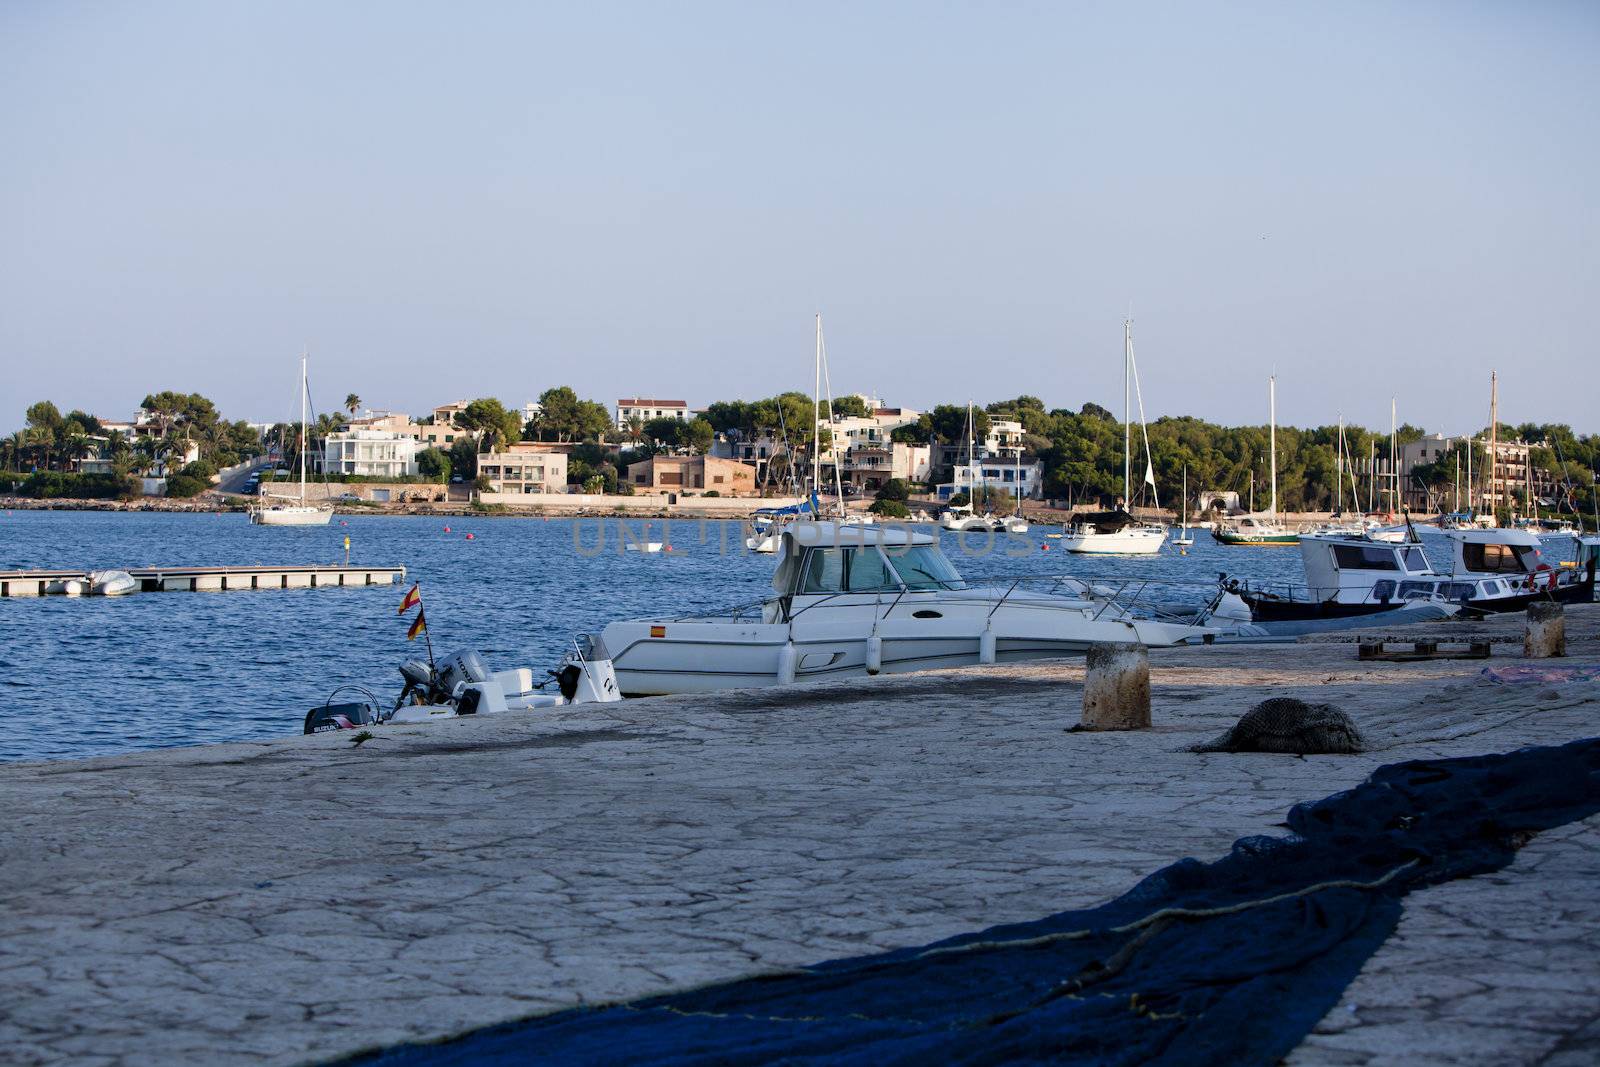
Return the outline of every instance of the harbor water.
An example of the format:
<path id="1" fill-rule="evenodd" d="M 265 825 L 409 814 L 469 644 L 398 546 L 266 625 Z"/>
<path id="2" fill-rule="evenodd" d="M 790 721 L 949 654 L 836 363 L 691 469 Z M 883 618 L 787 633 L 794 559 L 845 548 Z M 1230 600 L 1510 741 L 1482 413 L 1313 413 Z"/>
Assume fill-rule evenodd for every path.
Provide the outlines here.
<path id="1" fill-rule="evenodd" d="M 623 617 L 695 613 L 756 600 L 769 593 L 775 556 L 745 552 L 741 522 L 651 519 L 651 539 L 667 539 L 673 551 L 656 554 L 623 551 L 622 535 L 641 536 L 646 520 L 342 516 L 327 528 L 252 527 L 243 515 L 18 511 L 0 514 L 0 570 L 170 565 L 327 564 L 343 562 L 346 535 L 356 564 L 406 566 L 405 584 L 364 588 L 141 594 L 118 598 L 0 599 L 0 681 L 4 694 L 0 761 L 71 758 L 178 745 L 277 737 L 300 733 L 305 713 L 343 683 L 363 684 L 386 703 L 400 690 L 399 662 L 426 655 L 422 639 L 409 643 L 397 607 L 408 584 L 419 581 L 435 652 L 477 648 L 494 669 L 555 667 L 574 635 Z M 1066 574 L 1112 584 L 1149 582 L 1145 596 L 1200 601 L 1222 571 L 1258 580 L 1301 581 L 1302 568 L 1295 548 L 1224 548 L 1202 528 L 1185 555 L 1169 544 L 1157 557 L 1069 556 L 1036 527 L 1026 535 L 943 534 L 945 551 L 968 578 Z M 1424 538 L 1435 566 L 1448 565 L 1448 551 L 1436 534 Z"/>

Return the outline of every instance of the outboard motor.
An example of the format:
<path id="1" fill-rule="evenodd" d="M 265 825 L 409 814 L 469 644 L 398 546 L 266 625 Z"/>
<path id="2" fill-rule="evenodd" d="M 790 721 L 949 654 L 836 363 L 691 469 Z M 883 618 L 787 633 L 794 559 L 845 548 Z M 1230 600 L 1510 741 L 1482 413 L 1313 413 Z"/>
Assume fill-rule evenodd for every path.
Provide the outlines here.
<path id="1" fill-rule="evenodd" d="M 378 708 L 369 701 L 327 703 L 308 712 L 304 724 L 304 734 L 311 734 L 355 728 L 373 723 L 378 720 Z"/>
<path id="2" fill-rule="evenodd" d="M 406 704 L 409 699 L 415 697 L 415 703 L 431 704 L 442 703 L 448 696 L 440 689 L 438 677 L 428 663 L 416 659 L 404 662 L 399 669 L 405 682 L 404 688 L 394 704 L 396 709 Z"/>
<path id="3" fill-rule="evenodd" d="M 464 650 L 445 657 L 439 662 L 438 675 L 438 685 L 447 694 L 454 696 L 459 686 L 464 684 L 488 682 L 490 673 L 485 662 L 478 652 L 471 650 Z"/>

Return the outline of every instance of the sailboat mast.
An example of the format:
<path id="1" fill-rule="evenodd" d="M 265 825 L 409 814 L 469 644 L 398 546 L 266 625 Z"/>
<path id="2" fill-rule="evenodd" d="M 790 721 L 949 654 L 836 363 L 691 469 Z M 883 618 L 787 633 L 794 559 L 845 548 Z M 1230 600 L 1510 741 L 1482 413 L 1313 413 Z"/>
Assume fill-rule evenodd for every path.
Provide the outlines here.
<path id="1" fill-rule="evenodd" d="M 307 417 L 307 355 L 302 355 L 302 377 L 300 393 L 301 406 L 299 464 L 300 486 L 300 504 L 304 507 L 306 498 L 306 452 L 308 441 L 306 421 Z"/>
<path id="2" fill-rule="evenodd" d="M 1339 431 L 1337 469 L 1336 509 L 1341 513 L 1343 512 L 1343 498 L 1342 494 L 1344 477 L 1344 470 L 1346 459 L 1342 412 L 1339 417 Z"/>
<path id="3" fill-rule="evenodd" d="M 822 346 L 822 330 L 819 312 L 815 317 L 815 353 L 813 407 L 813 434 L 812 451 L 813 469 L 812 492 L 820 492 L 821 445 L 820 434 L 820 401 Z"/>
<path id="4" fill-rule="evenodd" d="M 1391 397 L 1391 449 L 1390 458 L 1393 493 L 1391 509 L 1391 516 L 1400 510 L 1400 481 L 1397 448 L 1396 398 Z"/>
<path id="5" fill-rule="evenodd" d="M 1489 493 L 1490 510 L 1496 515 L 1495 522 L 1498 526 L 1498 470 L 1497 439 L 1498 422 L 1497 409 L 1497 373 L 1491 370 L 1491 415 L 1489 461 L 1490 470 Z"/>
<path id="6" fill-rule="evenodd" d="M 1455 456 L 1454 510 L 1458 515 L 1461 510 L 1461 459 L 1460 454 L 1458 451 Z"/>
<path id="7" fill-rule="evenodd" d="M 1367 513 L 1375 512 L 1375 503 L 1374 498 L 1377 479 L 1375 460 L 1375 439 L 1369 439 L 1369 479 L 1367 499 Z"/>
<path id="8" fill-rule="evenodd" d="M 1276 451 L 1275 444 L 1275 374 L 1269 378 L 1269 438 L 1271 482 L 1270 503 L 1269 513 L 1275 520 L 1277 513 Z"/>
<path id="9" fill-rule="evenodd" d="M 1131 320 L 1125 320 L 1124 407 L 1124 426 L 1125 430 L 1124 453 L 1124 508 L 1131 510 L 1131 408 L 1130 385 L 1131 351 Z"/>

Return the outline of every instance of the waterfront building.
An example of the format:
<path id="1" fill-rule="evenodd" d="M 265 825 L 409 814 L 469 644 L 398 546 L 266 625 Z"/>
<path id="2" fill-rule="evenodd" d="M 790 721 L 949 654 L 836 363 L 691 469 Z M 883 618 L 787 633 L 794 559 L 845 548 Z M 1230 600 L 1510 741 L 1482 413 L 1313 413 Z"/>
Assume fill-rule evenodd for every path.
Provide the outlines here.
<path id="1" fill-rule="evenodd" d="M 931 447 L 927 445 L 913 445 L 900 442 L 886 442 L 857 445 L 846 450 L 840 468 L 841 481 L 863 493 L 875 492 L 891 479 L 898 479 L 910 482 L 925 482 L 930 474 Z"/>
<path id="2" fill-rule="evenodd" d="M 479 475 L 489 479 L 492 493 L 526 494 L 566 492 L 568 471 L 568 445 L 540 442 L 515 442 L 501 449 L 480 455 L 478 463 Z"/>
<path id="3" fill-rule="evenodd" d="M 686 422 L 691 420 L 694 415 L 684 400 L 642 398 L 641 397 L 619 399 L 616 401 L 615 416 L 616 425 L 619 430 L 626 430 L 630 420 L 636 418 L 643 422 L 659 418 L 673 418 Z"/>
<path id="4" fill-rule="evenodd" d="M 436 448 L 447 451 L 457 438 L 475 439 L 475 434 L 469 431 L 458 429 L 454 424 L 454 418 L 467 408 L 469 401 L 463 400 L 434 407 L 432 414 L 432 422 L 420 427 L 422 441 L 425 448 Z"/>
<path id="5" fill-rule="evenodd" d="M 1035 456 L 1014 453 L 1009 457 L 997 454 L 980 456 L 977 462 L 950 464 L 951 480 L 936 486 L 936 494 L 939 500 L 947 500 L 960 493 L 966 493 L 978 485 L 1000 490 L 1013 497 L 1041 498 L 1043 488 L 1043 463 Z"/>
<path id="6" fill-rule="evenodd" d="M 368 430 L 392 433 L 419 441 L 423 439 L 423 429 L 407 414 L 368 409 L 360 416 L 347 419 L 344 428 L 348 430 Z"/>
<path id="7" fill-rule="evenodd" d="M 419 440 L 405 434 L 386 430 L 366 429 L 352 429 L 328 434 L 324 440 L 320 469 L 327 474 L 361 476 L 391 480 L 418 474 L 416 455 L 420 448 Z"/>
<path id="8" fill-rule="evenodd" d="M 756 466 L 714 456 L 679 456 L 662 454 L 627 466 L 625 478 L 635 489 L 650 492 L 715 491 L 724 496 L 753 495 L 756 491 Z"/>

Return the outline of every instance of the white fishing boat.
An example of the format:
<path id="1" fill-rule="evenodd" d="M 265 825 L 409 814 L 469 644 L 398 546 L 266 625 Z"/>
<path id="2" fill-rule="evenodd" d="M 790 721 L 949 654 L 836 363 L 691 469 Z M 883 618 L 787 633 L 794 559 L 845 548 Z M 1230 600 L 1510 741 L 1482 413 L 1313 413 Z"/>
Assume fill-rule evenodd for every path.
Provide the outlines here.
<path id="1" fill-rule="evenodd" d="M 1596 555 L 1579 544 L 1579 558 L 1571 568 L 1554 567 L 1545 559 L 1538 537 L 1525 531 L 1465 529 L 1448 532 L 1454 553 L 1449 571 L 1437 571 L 1418 542 L 1398 544 L 1363 537 L 1307 536 L 1299 541 L 1307 584 L 1253 583 L 1223 576 L 1222 587 L 1246 601 L 1256 622 L 1339 618 L 1377 614 L 1408 606 L 1429 605 L 1478 613 L 1517 611 L 1538 600 L 1585 601 L 1593 599 Z"/>
<path id="2" fill-rule="evenodd" d="M 1079 517 L 1062 532 L 1061 547 L 1071 552 L 1085 554 L 1148 555 L 1158 553 L 1168 538 L 1165 525 L 1145 523 L 1137 520 L 1126 510 L 1132 503 L 1131 476 L 1132 445 L 1131 441 L 1132 389 L 1137 391 L 1140 419 L 1147 464 L 1142 485 L 1149 484 L 1155 504 L 1159 507 L 1146 427 L 1131 337 L 1131 320 L 1124 320 L 1124 339 L 1125 400 L 1124 409 L 1124 489 L 1122 506 L 1112 512 L 1096 512 Z"/>
<path id="3" fill-rule="evenodd" d="M 1077 580 L 1063 577 L 1042 580 L 1042 587 L 1018 580 L 982 587 L 965 581 L 931 535 L 900 527 L 859 528 L 824 521 L 795 523 L 785 527 L 771 595 L 754 604 L 705 615 L 663 617 L 614 622 L 589 639 L 597 657 L 609 660 L 624 695 L 685 693 L 1058 656 L 1082 652 L 1094 643 L 1132 641 L 1151 646 L 1169 646 L 1217 632 L 1204 626 L 1154 621 Z"/>
<path id="4" fill-rule="evenodd" d="M 306 421 L 308 404 L 307 358 L 302 355 L 299 397 L 300 407 L 299 442 L 299 498 L 268 494 L 264 485 L 260 488 L 257 500 L 248 510 L 249 522 L 265 526 L 324 526 L 330 523 L 334 511 L 329 504 L 308 504 L 306 493 L 306 456 L 308 441 Z"/>

